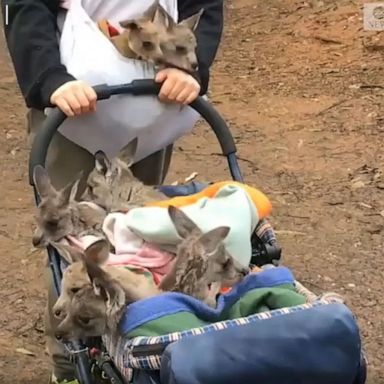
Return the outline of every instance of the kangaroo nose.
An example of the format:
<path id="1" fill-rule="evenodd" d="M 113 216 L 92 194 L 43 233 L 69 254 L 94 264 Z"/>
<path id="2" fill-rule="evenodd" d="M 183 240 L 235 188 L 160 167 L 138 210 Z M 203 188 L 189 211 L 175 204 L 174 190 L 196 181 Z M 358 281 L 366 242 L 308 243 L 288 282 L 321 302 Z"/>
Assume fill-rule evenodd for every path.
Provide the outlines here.
<path id="1" fill-rule="evenodd" d="M 249 268 L 243 268 L 241 272 L 242 275 L 244 276 L 248 275 L 249 271 Z"/>

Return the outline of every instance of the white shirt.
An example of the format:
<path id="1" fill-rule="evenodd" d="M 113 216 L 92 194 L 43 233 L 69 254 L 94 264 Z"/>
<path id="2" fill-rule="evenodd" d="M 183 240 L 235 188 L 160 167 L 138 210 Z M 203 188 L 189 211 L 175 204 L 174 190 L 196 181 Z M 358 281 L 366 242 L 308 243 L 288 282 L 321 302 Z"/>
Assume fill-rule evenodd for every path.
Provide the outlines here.
<path id="1" fill-rule="evenodd" d="M 121 95 L 98 103 L 96 113 L 66 119 L 59 130 L 67 138 L 93 153 L 100 149 L 106 152 L 108 156 L 115 156 L 119 150 L 135 137 L 139 138 L 138 150 L 135 162 L 165 147 L 192 130 L 199 117 L 197 113 L 189 107 L 184 107 L 159 103 L 156 96 L 137 97 Z M 135 79 L 154 78 L 154 67 L 141 61 L 124 58 L 98 28 L 96 22 L 102 19 L 107 19 L 114 25 L 118 26 L 119 21 L 134 18 L 140 15 L 152 4 L 153 0 L 67 0 L 62 3 L 67 9 L 63 26 L 58 18 L 58 24 L 61 30 L 60 43 L 61 60 L 70 74 L 93 85 L 104 83 L 112 85 L 130 82 Z M 161 6 L 176 20 L 178 19 L 177 0 L 160 0 Z"/>

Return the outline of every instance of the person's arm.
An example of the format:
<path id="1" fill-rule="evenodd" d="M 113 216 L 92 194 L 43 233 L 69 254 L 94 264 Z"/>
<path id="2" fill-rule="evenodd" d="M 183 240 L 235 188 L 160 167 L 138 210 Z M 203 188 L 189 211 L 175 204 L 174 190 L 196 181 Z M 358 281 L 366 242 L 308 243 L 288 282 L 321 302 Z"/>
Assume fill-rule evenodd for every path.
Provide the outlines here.
<path id="1" fill-rule="evenodd" d="M 66 82 L 76 80 L 67 71 L 60 61 L 59 44 L 57 38 L 57 30 L 56 21 L 59 8 L 59 0 L 0 0 L 2 8 L 5 36 L 19 86 L 28 107 L 40 109 L 51 105 L 50 98 L 53 92 Z M 5 25 L 6 14 L 8 14 L 8 24 Z"/>
<path id="2" fill-rule="evenodd" d="M 179 22 L 189 17 L 198 12 L 203 8 L 204 10 L 195 32 L 197 39 L 197 54 L 199 66 L 198 72 L 199 73 L 201 89 L 200 94 L 205 94 L 207 91 L 209 80 L 209 70 L 215 58 L 221 38 L 223 29 L 224 0 L 178 0 L 178 4 Z"/>

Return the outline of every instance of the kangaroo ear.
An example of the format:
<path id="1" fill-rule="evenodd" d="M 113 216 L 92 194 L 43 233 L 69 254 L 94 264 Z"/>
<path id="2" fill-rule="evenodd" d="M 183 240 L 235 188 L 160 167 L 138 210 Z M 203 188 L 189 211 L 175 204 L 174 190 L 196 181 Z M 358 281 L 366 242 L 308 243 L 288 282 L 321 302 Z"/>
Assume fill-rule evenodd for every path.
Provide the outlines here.
<path id="1" fill-rule="evenodd" d="M 141 16 L 135 20 L 133 19 L 123 21 L 119 22 L 119 23 L 122 28 L 131 29 L 138 29 L 140 28 L 140 24 L 139 20 L 144 21 L 154 21 L 159 5 L 159 0 L 155 0 L 153 4 L 145 11 L 143 12 L 142 16 Z"/>
<path id="2" fill-rule="evenodd" d="M 59 191 L 59 195 L 62 202 L 62 203 L 66 204 L 68 203 L 76 200 L 76 196 L 78 191 L 79 183 L 83 176 L 83 171 L 81 171 L 77 174 L 76 178 L 61 190 Z"/>
<path id="3" fill-rule="evenodd" d="M 110 315 L 114 315 L 118 312 L 124 307 L 126 299 L 124 291 L 119 284 L 110 277 L 110 275 L 101 268 L 95 263 L 89 260 L 85 260 L 85 265 L 87 273 L 90 279 L 93 286 L 94 291 L 97 296 L 101 296 L 105 300 L 109 314 Z"/>
<path id="4" fill-rule="evenodd" d="M 101 224 L 104 220 L 107 214 L 106 210 L 101 207 L 95 203 L 88 201 L 80 201 L 77 205 L 78 210 L 80 216 L 84 222 L 88 226 L 93 226 Z"/>
<path id="5" fill-rule="evenodd" d="M 182 25 L 188 27 L 190 30 L 195 31 L 199 23 L 201 17 L 204 11 L 204 9 L 201 9 L 200 11 L 186 19 L 180 22 L 179 25 Z"/>
<path id="6" fill-rule="evenodd" d="M 94 154 L 95 162 L 95 167 L 96 171 L 104 176 L 108 173 L 107 172 L 111 170 L 111 162 L 106 155 L 101 149 Z"/>
<path id="7" fill-rule="evenodd" d="M 95 278 L 92 283 L 93 285 L 95 294 L 103 297 L 106 305 L 106 311 L 109 319 L 113 319 L 126 305 L 126 296 L 124 291 L 120 285 L 116 282 L 112 280 L 103 280 L 99 278 Z"/>
<path id="8" fill-rule="evenodd" d="M 159 0 L 155 0 L 143 14 L 142 18 L 146 20 L 153 21 L 156 15 L 159 5 Z"/>
<path id="9" fill-rule="evenodd" d="M 40 165 L 38 165 L 34 167 L 33 172 L 33 181 L 40 198 L 44 198 L 49 196 L 56 195 L 57 192 L 52 185 L 48 174 L 45 168 Z"/>
<path id="10" fill-rule="evenodd" d="M 99 265 L 89 258 L 84 256 L 83 260 L 86 270 L 92 284 L 96 281 L 98 282 L 97 287 L 99 287 L 106 284 L 110 279 L 108 273 L 103 270 Z M 99 295 L 101 293 L 99 292 L 94 291 Z"/>
<path id="11" fill-rule="evenodd" d="M 119 152 L 117 156 L 119 160 L 123 162 L 129 167 L 133 164 L 138 145 L 138 138 L 136 137 L 123 147 Z"/>
<path id="12" fill-rule="evenodd" d="M 153 23 L 157 25 L 167 27 L 165 28 L 171 29 L 176 25 L 175 21 L 172 18 L 160 4 L 159 4 L 154 17 Z"/>
<path id="13" fill-rule="evenodd" d="M 192 233 L 201 233 L 201 231 L 193 221 L 180 209 L 173 206 L 168 206 L 168 213 L 174 225 L 176 230 L 180 237 L 184 239 L 188 237 Z"/>
<path id="14" fill-rule="evenodd" d="M 125 29 L 134 30 L 140 29 L 140 27 L 137 21 L 133 20 L 127 20 L 119 22 L 120 26 Z"/>
<path id="15" fill-rule="evenodd" d="M 104 263 L 108 260 L 109 256 L 109 245 L 108 241 L 104 239 L 100 239 L 90 245 L 84 252 L 86 260 L 92 261 L 94 263 L 98 265 L 100 265 Z"/>
<path id="16" fill-rule="evenodd" d="M 64 244 L 55 242 L 50 242 L 50 246 L 51 244 L 58 252 L 68 264 L 71 264 L 75 262 L 83 260 L 83 256 L 81 252 L 76 248 L 69 245 Z"/>
<path id="17" fill-rule="evenodd" d="M 230 228 L 225 226 L 222 226 L 209 231 L 201 236 L 199 240 L 200 242 L 204 247 L 208 253 L 211 253 L 215 251 L 227 236 L 230 230 Z"/>

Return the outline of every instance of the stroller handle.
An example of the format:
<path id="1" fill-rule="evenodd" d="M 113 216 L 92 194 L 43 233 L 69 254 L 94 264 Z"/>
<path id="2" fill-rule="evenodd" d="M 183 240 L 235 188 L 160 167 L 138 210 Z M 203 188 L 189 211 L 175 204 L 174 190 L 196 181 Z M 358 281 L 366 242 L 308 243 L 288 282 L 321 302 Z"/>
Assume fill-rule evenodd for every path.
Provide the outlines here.
<path id="1" fill-rule="evenodd" d="M 227 158 L 230 171 L 233 179 L 240 182 L 243 181 L 236 157 L 236 148 L 234 140 L 227 124 L 214 107 L 210 103 L 200 96 L 189 105 L 200 114 L 212 128 L 220 144 L 222 152 Z M 44 166 L 49 145 L 55 133 L 67 117 L 60 109 L 55 108 L 47 117 L 43 125 L 36 135 L 32 144 L 29 161 L 29 182 L 33 186 L 33 170 L 36 165 L 40 165 Z M 103 100 L 108 99 L 113 95 L 127 94 L 136 96 L 153 95 L 158 95 L 161 85 L 150 79 L 139 79 L 126 84 L 110 86 L 103 84 L 95 86 L 94 89 L 97 95 L 97 100 Z"/>

